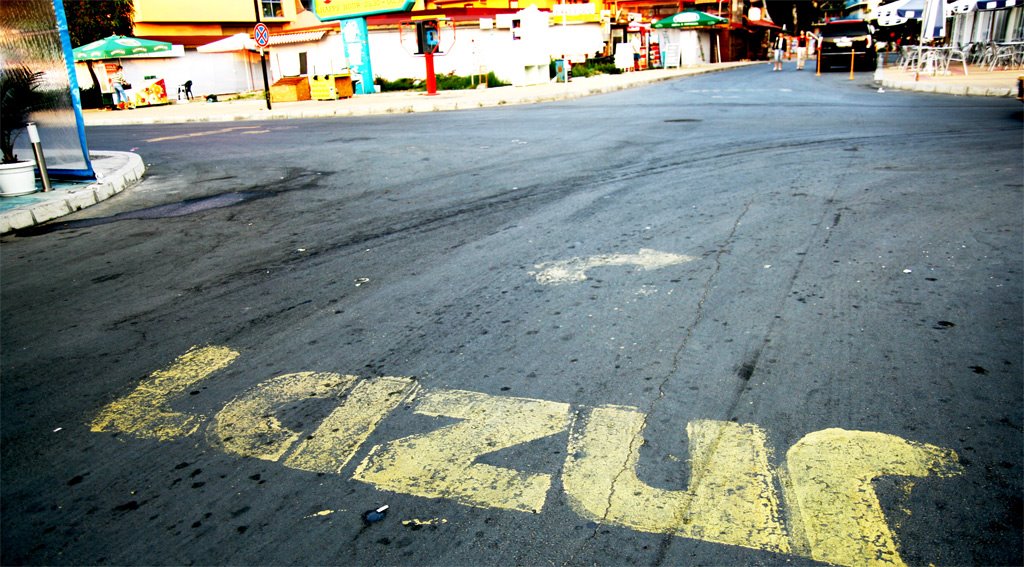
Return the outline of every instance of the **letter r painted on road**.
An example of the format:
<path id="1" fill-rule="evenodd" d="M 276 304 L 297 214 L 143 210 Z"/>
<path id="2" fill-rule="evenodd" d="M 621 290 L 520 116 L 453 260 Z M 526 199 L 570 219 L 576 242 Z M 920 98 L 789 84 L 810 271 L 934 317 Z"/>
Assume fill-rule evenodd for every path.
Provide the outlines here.
<path id="1" fill-rule="evenodd" d="M 955 452 L 931 445 L 911 442 L 893 435 L 874 432 L 828 429 L 808 434 L 787 451 L 787 468 L 790 486 L 787 492 L 787 500 L 799 532 L 807 539 L 811 558 L 839 565 L 854 566 L 882 565 L 899 567 L 905 565 L 898 552 L 896 543 L 872 484 L 875 478 L 891 475 L 922 477 L 933 475 L 944 477 L 956 475 L 962 470 Z"/>
<path id="2" fill-rule="evenodd" d="M 116 431 L 127 433 L 137 437 L 167 440 L 190 435 L 196 431 L 205 420 L 205 416 L 175 412 L 167 405 L 170 400 L 181 395 L 215 372 L 229 366 L 240 354 L 226 347 L 209 346 L 205 347 L 193 347 L 165 369 L 156 371 L 143 381 L 128 395 L 107 405 L 89 425 L 93 432 Z"/>

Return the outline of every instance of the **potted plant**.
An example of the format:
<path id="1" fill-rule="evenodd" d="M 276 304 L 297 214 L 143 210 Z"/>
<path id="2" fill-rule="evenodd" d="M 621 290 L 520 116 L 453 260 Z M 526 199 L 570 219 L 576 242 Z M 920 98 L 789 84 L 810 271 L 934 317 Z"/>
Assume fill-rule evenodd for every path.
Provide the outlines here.
<path id="1" fill-rule="evenodd" d="M 38 90 L 44 75 L 40 72 L 34 72 L 24 65 L 4 65 L 0 70 L 0 151 L 2 155 L 0 162 L 0 196 L 24 195 L 36 191 L 34 170 L 36 165 L 33 160 L 19 160 L 14 151 L 15 141 L 27 126 L 31 113 L 39 107 L 41 99 Z"/>

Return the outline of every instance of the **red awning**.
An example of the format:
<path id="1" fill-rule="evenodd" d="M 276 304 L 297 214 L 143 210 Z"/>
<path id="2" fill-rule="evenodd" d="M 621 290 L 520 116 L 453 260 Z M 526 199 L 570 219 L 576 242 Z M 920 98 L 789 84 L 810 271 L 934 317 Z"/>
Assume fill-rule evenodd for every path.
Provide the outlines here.
<path id="1" fill-rule="evenodd" d="M 755 27 L 771 29 L 781 29 L 781 27 L 777 25 L 770 21 L 764 20 L 753 20 L 745 18 L 745 22 L 747 26 L 751 27 Z"/>

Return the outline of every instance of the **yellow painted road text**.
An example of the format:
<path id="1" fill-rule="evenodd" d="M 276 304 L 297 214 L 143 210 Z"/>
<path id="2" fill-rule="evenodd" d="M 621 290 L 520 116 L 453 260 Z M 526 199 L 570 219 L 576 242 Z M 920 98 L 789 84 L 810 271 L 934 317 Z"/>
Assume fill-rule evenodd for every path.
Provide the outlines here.
<path id="1" fill-rule="evenodd" d="M 225 403 L 205 431 L 211 444 L 240 457 L 279 462 L 290 469 L 341 475 L 383 420 L 400 406 L 411 407 L 416 414 L 442 419 L 445 425 L 374 445 L 355 467 L 351 478 L 381 490 L 427 498 L 445 498 L 466 506 L 541 513 L 553 490 L 561 488 L 574 512 L 599 524 L 799 556 L 843 566 L 903 565 L 896 535 L 889 526 L 872 483 L 882 476 L 949 478 L 962 472 L 955 451 L 882 433 L 831 429 L 810 433 L 789 448 L 782 463 L 773 467 L 767 433 L 757 425 L 698 419 L 686 424 L 690 474 L 688 485 L 672 491 L 647 485 L 639 474 L 647 415 L 630 406 L 572 407 L 568 403 L 443 389 L 423 390 L 413 379 L 400 377 L 361 378 L 328 372 L 300 372 L 268 378 Z M 238 353 L 224 346 L 193 347 L 166 368 L 153 373 L 128 394 L 104 407 L 90 424 L 92 431 L 122 433 L 144 440 L 164 441 L 195 435 L 208 417 L 171 408 L 185 406 L 189 392 L 237 360 Z M 552 487 L 555 475 L 481 463 L 479 457 L 555 435 L 567 435 L 561 487 Z M 332 407 L 321 422 L 291 429 L 281 422 L 282 413 L 314 401 Z"/>

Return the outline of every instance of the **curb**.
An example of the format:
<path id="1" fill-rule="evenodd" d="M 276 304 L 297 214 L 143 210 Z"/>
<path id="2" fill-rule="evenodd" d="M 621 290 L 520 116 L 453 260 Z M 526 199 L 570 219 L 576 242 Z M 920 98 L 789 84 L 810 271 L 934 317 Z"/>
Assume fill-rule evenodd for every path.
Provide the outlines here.
<path id="1" fill-rule="evenodd" d="M 886 88 L 908 91 L 959 96 L 1007 97 L 1012 96 L 1012 88 L 999 88 L 964 85 L 918 83 L 892 80 L 883 78 L 880 83 Z"/>
<path id="2" fill-rule="evenodd" d="M 139 181 L 145 173 L 145 164 L 138 154 L 127 152 L 91 151 L 90 160 L 99 161 L 105 159 L 120 159 L 126 162 L 113 171 L 102 174 L 99 180 L 83 188 L 57 189 L 47 193 L 34 193 L 29 196 L 39 200 L 13 210 L 0 213 L 0 234 L 5 234 L 15 230 L 23 229 L 55 219 L 90 206 L 118 194 Z"/>
<path id="3" fill-rule="evenodd" d="M 607 84 L 586 85 L 585 80 L 568 85 L 562 84 L 558 91 L 547 88 L 531 91 L 532 87 L 502 87 L 501 95 L 459 96 L 460 91 L 450 91 L 451 98 L 430 98 L 419 95 L 393 98 L 367 99 L 366 104 L 304 108 L 299 106 L 275 110 L 231 109 L 231 102 L 224 103 L 217 115 L 173 115 L 137 117 L 130 114 L 118 113 L 116 119 L 100 115 L 86 116 L 86 126 L 107 126 L 230 122 L 252 120 L 273 120 L 344 117 L 453 111 L 532 104 L 577 99 L 593 95 L 614 92 L 681 78 L 722 71 L 764 63 L 759 61 L 744 61 L 706 67 L 682 68 L 673 73 L 655 76 L 641 72 L 634 78 L 630 72 L 620 76 L 625 79 Z"/>
<path id="4" fill-rule="evenodd" d="M 995 87 L 991 86 L 921 81 L 914 81 L 903 78 L 898 79 L 887 77 L 885 71 L 879 70 L 875 72 L 875 81 L 885 88 L 906 91 L 959 96 L 1006 97 L 1014 97 L 1014 90 L 1011 86 L 1001 87 Z"/>

